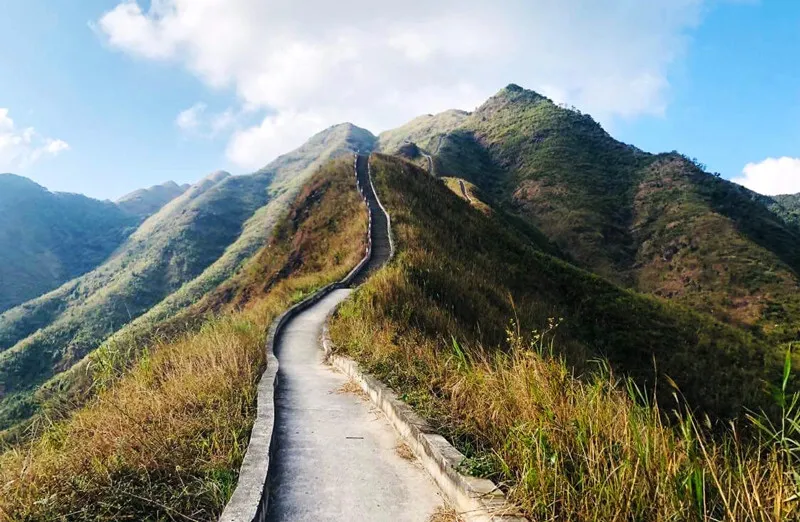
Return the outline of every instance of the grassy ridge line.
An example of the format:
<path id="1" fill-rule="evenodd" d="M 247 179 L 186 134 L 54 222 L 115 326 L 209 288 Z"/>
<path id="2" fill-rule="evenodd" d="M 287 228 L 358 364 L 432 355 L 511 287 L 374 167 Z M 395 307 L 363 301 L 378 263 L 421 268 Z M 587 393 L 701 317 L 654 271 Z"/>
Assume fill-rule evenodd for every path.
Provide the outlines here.
<path id="1" fill-rule="evenodd" d="M 51 192 L 28 179 L 10 174 L 0 174 L 0 213 L 3 217 L 0 227 L 0 313 L 30 299 L 37 297 L 94 268 L 105 260 L 132 232 L 141 221 L 139 216 L 129 214 L 108 201 L 100 201 L 76 194 Z"/>
<path id="2" fill-rule="evenodd" d="M 676 152 L 651 155 L 612 138 L 590 116 L 556 104 L 534 92 L 510 85 L 452 126 L 431 124 L 439 117 L 424 117 L 381 135 L 379 144 L 387 134 L 398 150 L 404 139 L 435 146 L 438 137 L 445 137 L 434 159 L 438 175 L 466 179 L 480 187 L 486 202 L 496 210 L 511 211 L 539 228 L 571 261 L 626 287 L 664 297 L 765 337 L 775 344 L 794 340 L 800 324 L 800 279 L 796 278 L 800 264 L 800 230 L 796 216 L 796 196 L 770 198 L 760 195 L 706 172 L 703 165 Z M 409 148 L 406 155 L 418 161 L 422 159 Z"/>
<path id="3" fill-rule="evenodd" d="M 786 452 L 765 441 L 763 446 L 726 435 L 712 436 L 691 417 L 682 417 L 675 428 L 663 425 L 661 412 L 643 399 L 653 390 L 615 376 L 627 373 L 642 377 L 656 358 L 659 374 L 670 374 L 693 403 L 721 415 L 740 411 L 745 400 L 764 401 L 761 379 L 780 376 L 779 366 L 763 362 L 776 357 L 750 336 L 688 310 L 621 289 L 554 258 L 531 250 L 524 237 L 473 209 L 419 169 L 395 158 L 372 156 L 374 183 L 392 218 L 398 251 L 395 261 L 372 277 L 341 308 L 329 327 L 334 344 L 388 384 L 437 427 L 467 455 L 466 470 L 501 482 L 534 520 L 611 520 L 622 516 L 640 520 L 785 520 L 799 513 L 791 469 L 798 464 Z M 612 361 L 600 367 L 589 359 L 606 354 Z M 672 403 L 668 386 L 659 395 Z"/>
<path id="4" fill-rule="evenodd" d="M 147 220 L 119 252 L 107 263 L 79 279 L 76 290 L 66 297 L 67 304 L 56 317 L 0 355 L 0 379 L 4 384 L 0 406 L 0 428 L 5 428 L 20 420 L 30 417 L 37 408 L 30 394 L 49 378 L 78 362 L 118 328 L 144 312 L 189 280 L 195 277 L 220 256 L 228 244 L 240 234 L 242 224 L 267 200 L 266 187 L 270 179 L 263 176 L 228 177 L 177 207 L 169 206 L 153 220 Z M 152 228 L 152 232 L 141 238 L 143 228 Z M 177 200 L 192 195 L 191 189 Z"/>
<path id="5" fill-rule="evenodd" d="M 357 148 L 368 149 L 374 139 L 368 132 L 348 124 L 341 124 L 318 133 L 301 147 L 277 159 L 265 168 L 250 176 L 232 177 L 223 172 L 213 174 L 170 203 L 156 216 L 147 220 L 131 238 L 129 248 L 118 255 L 117 262 L 104 265 L 94 272 L 97 277 L 80 280 L 63 295 L 65 299 L 44 307 L 33 308 L 5 322 L 0 317 L 0 337 L 19 334 L 26 323 L 35 328 L 47 327 L 34 339 L 25 339 L 14 349 L 20 353 L 0 357 L 0 381 L 4 372 L 10 376 L 0 394 L 12 392 L 0 407 L 0 429 L 32 416 L 41 403 L 56 417 L 84 399 L 89 386 L 86 369 L 90 361 L 85 356 L 116 332 L 122 332 L 107 341 L 123 359 L 152 338 L 170 333 L 159 325 L 204 295 L 241 268 L 242 263 L 264 244 L 276 220 L 307 180 L 329 160 L 347 154 Z M 198 267 L 186 266 L 193 258 L 214 246 L 213 231 L 248 209 L 255 212 L 244 224 L 237 222 L 236 235 L 221 241 L 220 255 L 209 257 Z M 47 357 L 35 359 L 36 353 L 47 351 L 63 354 L 56 368 L 47 368 Z M 225 208 L 221 203 L 234 196 L 238 198 L 235 208 Z M 191 225 L 178 234 L 173 229 L 185 220 Z M 24 426 L 20 425 L 14 431 L 3 434 L 5 439 L 14 438 Z M 11 392 L 24 380 L 29 389 Z M 40 383 L 42 388 L 34 390 L 31 385 Z M 272 202 L 265 207 L 260 204 L 268 199 Z M 117 295 L 118 299 L 110 300 L 108 295 Z M 196 230 L 199 236 L 189 241 Z M 53 311 L 49 317 L 41 311 Z"/>
<path id="6" fill-rule="evenodd" d="M 140 359 L 130 368 L 107 367 L 112 375 L 100 370 L 96 377 L 103 391 L 67 420 L 49 427 L 38 439 L 0 456 L 0 513 L 11 519 L 52 519 L 64 517 L 86 519 L 176 519 L 215 520 L 233 490 L 255 411 L 255 389 L 264 364 L 264 343 L 267 326 L 284 309 L 325 284 L 341 279 L 360 260 L 365 246 L 366 216 L 361 198 L 354 186 L 350 161 L 345 159 L 329 164 L 301 190 L 270 241 L 240 272 L 181 315 L 183 320 L 200 321 L 200 327 L 171 339 L 139 348 Z"/>

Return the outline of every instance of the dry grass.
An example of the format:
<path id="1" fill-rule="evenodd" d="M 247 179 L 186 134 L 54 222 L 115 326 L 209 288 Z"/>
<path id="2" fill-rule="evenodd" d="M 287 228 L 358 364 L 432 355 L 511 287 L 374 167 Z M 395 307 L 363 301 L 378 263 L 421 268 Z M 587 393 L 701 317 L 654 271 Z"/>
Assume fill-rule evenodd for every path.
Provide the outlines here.
<path id="1" fill-rule="evenodd" d="M 725 330 L 689 314 L 670 316 L 674 309 L 664 307 L 648 316 L 648 302 L 629 293 L 610 292 L 594 295 L 607 284 L 594 278 L 591 285 L 580 285 L 581 272 L 562 278 L 556 294 L 529 290 L 547 287 L 551 273 L 536 255 L 513 259 L 516 245 L 476 212 L 466 212 L 422 173 L 412 170 L 389 172 L 390 161 L 380 159 L 372 164 L 380 193 L 392 216 L 398 253 L 392 264 L 378 272 L 341 307 L 330 328 L 333 343 L 389 385 L 466 455 L 462 471 L 494 479 L 534 521 L 633 520 L 637 521 L 720 520 L 780 521 L 798 519 L 798 427 L 797 408 L 787 408 L 777 429 L 753 430 L 745 438 L 736 426 L 710 433 L 704 420 L 667 411 L 682 406 L 663 393 L 661 406 L 653 401 L 651 388 L 640 388 L 610 368 L 625 368 L 640 351 L 658 357 L 660 370 L 672 356 L 691 366 L 703 357 L 713 358 L 716 367 L 682 374 L 680 382 L 713 395 L 707 403 L 726 398 L 731 388 L 754 384 L 733 376 L 736 372 L 719 346 L 702 345 L 666 324 L 691 324 L 708 337 Z M 572 355 L 577 327 L 591 322 L 594 343 L 606 336 L 617 366 L 590 361 L 593 352 L 586 352 L 580 374 L 558 354 Z M 559 325 L 547 321 L 546 305 L 568 292 L 573 302 L 581 301 L 581 308 Z M 597 322 L 603 307 L 590 311 L 587 300 L 596 298 L 600 306 L 621 305 L 613 322 Z M 529 298 L 525 307 L 514 307 L 507 295 Z M 516 310 L 520 316 L 510 328 L 508 320 Z M 637 323 L 624 322 L 625 315 L 637 318 Z M 437 216 L 428 216 L 429 208 L 437 208 Z M 527 334 L 534 325 L 544 330 Z M 659 391 L 670 387 L 659 381 Z"/>
<path id="2" fill-rule="evenodd" d="M 406 460 L 412 461 L 416 459 L 416 456 L 409 446 L 403 442 L 399 442 L 395 447 L 395 451 L 397 455 Z"/>
<path id="3" fill-rule="evenodd" d="M 430 517 L 427 522 L 462 522 L 462 519 L 458 515 L 456 510 L 449 506 L 439 506 L 436 510 Z"/>
<path id="4" fill-rule="evenodd" d="M 353 379 L 350 379 L 342 385 L 337 391 L 337 393 L 344 394 L 350 394 L 354 395 L 363 400 L 369 400 L 369 398 L 360 385 Z"/>
<path id="5" fill-rule="evenodd" d="M 745 520 L 774 522 L 798 518 L 798 487 L 793 478 L 798 468 L 795 456 L 766 440 L 743 442 L 735 432 L 713 436 L 690 415 L 677 419 L 675 427 L 665 425 L 659 407 L 641 402 L 643 397 L 631 382 L 616 380 L 605 368 L 583 379 L 576 378 L 562 360 L 552 358 L 541 348 L 541 338 L 532 343 L 511 332 L 508 349 L 490 354 L 479 349 L 466 350 L 455 342 L 447 355 L 438 344 L 417 338 L 407 343 L 388 327 L 374 335 L 375 329 L 358 330 L 356 325 L 339 322 L 362 348 L 354 354 L 374 372 L 390 382 L 468 455 L 463 471 L 497 480 L 526 513 L 536 520 Z"/>
<path id="6" fill-rule="evenodd" d="M 265 364 L 264 345 L 268 325 L 285 308 L 321 286 L 342 277 L 363 255 L 366 213 L 355 187 L 350 161 L 341 160 L 311 182 L 300 195 L 268 247 L 235 277 L 186 313 L 202 325 L 166 340 L 136 348 L 137 360 L 120 362 L 111 351 L 96 354 L 94 366 L 102 370 L 94 382 L 103 390 L 64 421 L 50 424 L 28 443 L 0 454 L 0 520 L 44 520 L 67 519 L 116 520 L 215 520 L 233 490 L 254 417 L 256 386 Z"/>

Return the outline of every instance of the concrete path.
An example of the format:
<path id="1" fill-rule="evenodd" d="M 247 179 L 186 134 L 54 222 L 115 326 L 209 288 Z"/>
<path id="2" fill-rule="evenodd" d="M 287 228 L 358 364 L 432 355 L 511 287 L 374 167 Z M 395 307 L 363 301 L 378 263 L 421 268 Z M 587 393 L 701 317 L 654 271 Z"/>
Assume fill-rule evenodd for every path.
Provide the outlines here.
<path id="1" fill-rule="evenodd" d="M 273 441 L 273 458 L 270 465 L 270 499 L 267 521 L 426 521 L 443 502 L 438 490 L 426 472 L 415 462 L 404 459 L 397 453 L 398 437 L 386 418 L 366 398 L 342 388 L 348 383 L 346 377 L 324 364 L 320 340 L 323 323 L 329 311 L 350 294 L 351 289 L 338 289 L 282 327 L 276 347 L 276 354 L 280 362 L 276 395 L 276 423 Z"/>
<path id="2" fill-rule="evenodd" d="M 472 203 L 472 199 L 469 194 L 466 188 L 465 184 L 463 180 L 459 179 L 460 188 L 462 193 L 466 200 L 470 203 Z"/>

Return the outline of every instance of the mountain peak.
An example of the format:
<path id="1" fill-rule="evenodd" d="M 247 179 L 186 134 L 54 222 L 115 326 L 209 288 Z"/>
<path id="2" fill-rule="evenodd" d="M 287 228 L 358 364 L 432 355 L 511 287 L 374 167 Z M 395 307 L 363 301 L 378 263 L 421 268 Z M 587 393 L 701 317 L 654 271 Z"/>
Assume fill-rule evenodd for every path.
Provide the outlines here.
<path id="1" fill-rule="evenodd" d="M 203 178 L 203 181 L 211 181 L 216 183 L 221 181 L 231 176 L 229 172 L 222 170 L 217 170 Z"/>
<path id="2" fill-rule="evenodd" d="M 14 174 L 8 173 L 0 173 L 0 186 L 3 186 L 7 190 L 11 189 L 20 190 L 40 191 L 49 192 L 46 188 L 40 185 L 28 178 Z"/>
<path id="3" fill-rule="evenodd" d="M 516 84 L 512 83 L 502 89 L 494 96 L 489 100 L 499 98 L 534 102 L 549 99 L 535 91 L 528 89 L 526 89 Z"/>

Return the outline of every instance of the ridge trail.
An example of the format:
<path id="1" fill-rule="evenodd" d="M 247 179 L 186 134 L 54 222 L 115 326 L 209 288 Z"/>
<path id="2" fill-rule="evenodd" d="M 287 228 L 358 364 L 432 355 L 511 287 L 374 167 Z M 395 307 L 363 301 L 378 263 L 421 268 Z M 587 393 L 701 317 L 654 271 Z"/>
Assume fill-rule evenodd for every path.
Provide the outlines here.
<path id="1" fill-rule="evenodd" d="M 285 324 L 279 333 L 274 352 L 280 361 L 275 399 L 276 418 L 269 475 L 268 521 L 427 521 L 443 502 L 438 489 L 421 466 L 398 455 L 399 437 L 385 416 L 359 395 L 346 391 L 347 378 L 324 363 L 320 340 L 323 325 L 330 311 L 353 292 L 351 288 L 340 288 L 332 292 Z M 368 156 L 358 155 L 356 161 L 356 176 L 367 200 L 371 221 L 372 254 L 367 264 L 352 281 L 355 287 L 390 258 L 391 252 L 388 220 L 379 203 L 369 178 Z"/>

